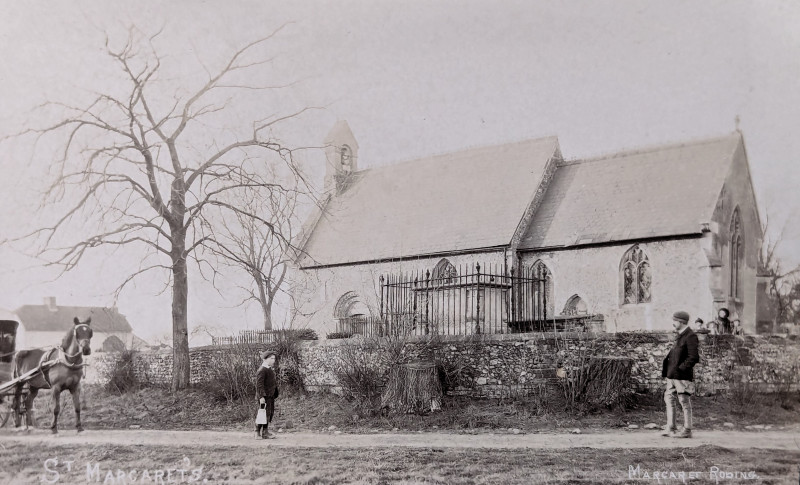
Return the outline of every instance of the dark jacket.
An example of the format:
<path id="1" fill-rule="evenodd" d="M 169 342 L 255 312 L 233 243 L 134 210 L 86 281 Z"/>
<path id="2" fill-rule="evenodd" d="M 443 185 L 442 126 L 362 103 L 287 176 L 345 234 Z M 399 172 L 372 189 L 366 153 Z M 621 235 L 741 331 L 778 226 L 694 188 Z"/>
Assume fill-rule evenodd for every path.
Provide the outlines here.
<path id="1" fill-rule="evenodd" d="M 276 397 L 277 383 L 275 373 L 273 369 L 264 367 L 263 366 L 259 368 L 256 378 L 256 398 L 274 399 Z"/>
<path id="2" fill-rule="evenodd" d="M 691 328 L 687 328 L 684 332 L 679 335 L 668 355 L 664 359 L 662 367 L 662 377 L 673 379 L 691 381 L 693 380 L 693 366 L 699 362 L 699 343 L 697 335 Z"/>

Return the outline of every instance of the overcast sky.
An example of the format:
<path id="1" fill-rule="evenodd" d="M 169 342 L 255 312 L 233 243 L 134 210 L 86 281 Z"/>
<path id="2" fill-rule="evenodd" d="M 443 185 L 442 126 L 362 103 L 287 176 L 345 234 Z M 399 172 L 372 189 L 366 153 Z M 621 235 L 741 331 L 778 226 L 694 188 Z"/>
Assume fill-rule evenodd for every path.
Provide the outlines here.
<path id="1" fill-rule="evenodd" d="M 103 52 L 104 33 L 119 41 L 130 24 L 148 33 L 164 29 L 156 42 L 168 77 L 191 84 L 203 81 L 198 61 L 213 67 L 237 48 L 291 21 L 269 48 L 277 54 L 273 81 L 301 81 L 283 93 L 284 102 L 252 106 L 254 113 L 298 105 L 327 107 L 288 129 L 287 137 L 300 143 L 319 144 L 336 119 L 347 119 L 360 145 L 359 162 L 361 168 L 476 146 L 556 134 L 566 159 L 729 134 L 739 117 L 760 210 L 778 227 L 788 223 L 782 254 L 788 262 L 800 262 L 800 232 L 796 215 L 800 205 L 800 135 L 800 6 L 797 2 L 691 1 L 561 1 L 396 1 L 276 2 L 257 1 L 85 2 L 20 2 L 1 0 L 0 9 L 0 136 L 37 121 L 30 109 L 45 100 L 72 101 L 86 99 L 87 92 L 118 89 L 118 73 Z M 69 305 L 112 305 L 109 289 L 119 277 L 120 260 L 99 258 L 84 269 L 47 283 L 48 271 L 34 270 L 17 251 L 0 250 L 0 307 L 11 309 L 52 296 Z M 19 143 L 0 144 L 0 239 L 30 227 L 47 160 L 31 159 Z M 157 295 L 164 287 L 148 280 L 125 292 L 117 303 L 138 334 L 149 338 L 170 332 L 169 293 Z M 232 331 L 260 326 L 258 310 L 234 307 L 238 301 L 232 294 L 216 294 L 195 277 L 190 302 L 190 325 L 227 325 Z"/>

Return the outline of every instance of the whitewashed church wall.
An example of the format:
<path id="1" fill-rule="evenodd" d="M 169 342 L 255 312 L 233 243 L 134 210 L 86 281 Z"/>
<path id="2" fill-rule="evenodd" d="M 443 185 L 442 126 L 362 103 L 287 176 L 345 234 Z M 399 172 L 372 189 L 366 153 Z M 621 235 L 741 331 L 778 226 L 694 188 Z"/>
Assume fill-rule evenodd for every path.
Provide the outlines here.
<path id="1" fill-rule="evenodd" d="M 713 314 L 713 299 L 709 285 L 710 272 L 707 259 L 702 249 L 701 238 L 639 243 L 648 258 L 652 276 L 650 303 L 622 305 L 622 286 L 620 264 L 624 254 L 634 244 L 628 243 L 617 245 L 523 254 L 522 262 L 525 267 L 540 259 L 550 268 L 553 279 L 553 295 L 556 314 L 561 314 L 568 300 L 577 293 L 584 301 L 590 314 L 602 314 L 605 319 L 605 330 L 609 332 L 636 331 L 663 331 L 671 329 L 673 312 L 683 310 L 690 313 L 692 321 L 699 316 L 706 322 Z"/>
<path id="2" fill-rule="evenodd" d="M 409 274 L 417 272 L 421 274 L 428 270 L 432 271 L 442 256 L 409 260 L 393 261 L 371 264 L 360 264 L 316 269 L 298 270 L 305 290 L 296 292 L 295 298 L 300 306 L 299 311 L 295 313 L 292 325 L 295 328 L 310 328 L 315 330 L 320 338 L 336 330 L 336 321 L 334 317 L 334 310 L 339 299 L 348 292 L 355 292 L 368 309 L 371 315 L 377 317 L 380 313 L 380 276 L 391 274 Z M 498 271 L 502 271 L 505 256 L 503 251 L 488 252 L 447 256 L 447 260 L 451 262 L 459 272 L 473 273 L 475 263 L 481 263 L 481 272 L 486 272 L 489 267 L 496 266 Z"/>
<path id="3" fill-rule="evenodd" d="M 756 316 L 758 294 L 757 277 L 758 260 L 763 237 L 754 193 L 752 189 L 750 174 L 743 146 L 737 148 L 733 162 L 727 175 L 712 218 L 713 243 L 710 248 L 720 260 L 721 266 L 715 269 L 715 286 L 713 290 L 715 295 L 717 308 L 725 307 L 739 315 L 745 331 L 749 334 L 756 333 L 756 320 L 761 319 L 770 319 L 769 315 Z M 739 299 L 731 294 L 731 228 L 733 213 L 738 208 L 744 244 L 744 256 L 740 270 L 740 280 L 741 287 Z"/>

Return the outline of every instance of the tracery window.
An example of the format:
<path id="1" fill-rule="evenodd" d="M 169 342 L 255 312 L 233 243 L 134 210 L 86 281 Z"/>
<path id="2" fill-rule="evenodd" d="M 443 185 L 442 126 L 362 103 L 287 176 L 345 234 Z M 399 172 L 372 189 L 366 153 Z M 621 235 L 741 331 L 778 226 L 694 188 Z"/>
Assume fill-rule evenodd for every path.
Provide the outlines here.
<path id="1" fill-rule="evenodd" d="M 544 280 L 544 297 L 546 313 L 548 317 L 554 315 L 553 280 L 553 276 L 551 271 L 542 260 L 537 260 L 532 266 L 532 276 L 539 279 Z"/>
<path id="2" fill-rule="evenodd" d="M 458 276 L 455 266 L 447 259 L 443 257 L 434 268 L 431 277 L 436 284 L 450 284 L 455 283 Z"/>
<path id="3" fill-rule="evenodd" d="M 651 287 L 652 279 L 650 266 L 648 258 L 644 251 L 637 245 L 633 245 L 623 256 L 620 268 L 622 281 L 622 304 L 629 304 L 646 303 L 651 301 Z"/>
<path id="4" fill-rule="evenodd" d="M 742 228 L 738 206 L 732 216 L 729 234 L 730 234 L 730 295 L 735 298 L 741 298 L 741 267 L 744 254 Z"/>

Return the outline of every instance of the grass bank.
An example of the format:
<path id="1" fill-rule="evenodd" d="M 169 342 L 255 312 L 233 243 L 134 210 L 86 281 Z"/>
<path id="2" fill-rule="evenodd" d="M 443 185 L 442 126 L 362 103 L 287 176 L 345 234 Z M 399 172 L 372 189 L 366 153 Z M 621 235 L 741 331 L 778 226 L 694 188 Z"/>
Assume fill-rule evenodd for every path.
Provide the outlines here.
<path id="1" fill-rule="evenodd" d="M 628 409 L 609 409 L 587 414 L 578 414 L 568 411 L 556 395 L 547 400 L 537 399 L 511 401 L 446 397 L 440 411 L 425 415 L 407 414 L 394 415 L 365 414 L 340 397 L 332 394 L 285 391 L 277 401 L 274 428 L 316 431 L 329 429 L 332 425 L 343 431 L 354 433 L 392 430 L 417 431 L 446 430 L 468 432 L 534 432 L 563 431 L 579 428 L 584 432 L 622 428 L 632 425 L 642 427 L 649 423 L 661 424 L 664 420 L 664 405 L 661 395 L 639 395 Z M 162 387 L 147 387 L 122 394 L 109 392 L 98 386 L 85 385 L 83 395 L 82 423 L 89 429 L 121 429 L 135 427 L 158 429 L 249 429 L 256 412 L 255 404 L 247 400 L 230 403 L 215 398 L 213 394 L 199 388 L 173 393 Z M 694 398 L 695 429 L 750 429 L 754 426 L 778 429 L 800 426 L 800 400 L 796 397 L 780 400 L 771 395 L 755 396 L 745 405 L 725 395 Z M 50 426 L 49 395 L 43 391 L 34 403 L 38 427 Z M 60 428 L 67 429 L 75 425 L 72 401 L 66 392 L 62 397 Z"/>

